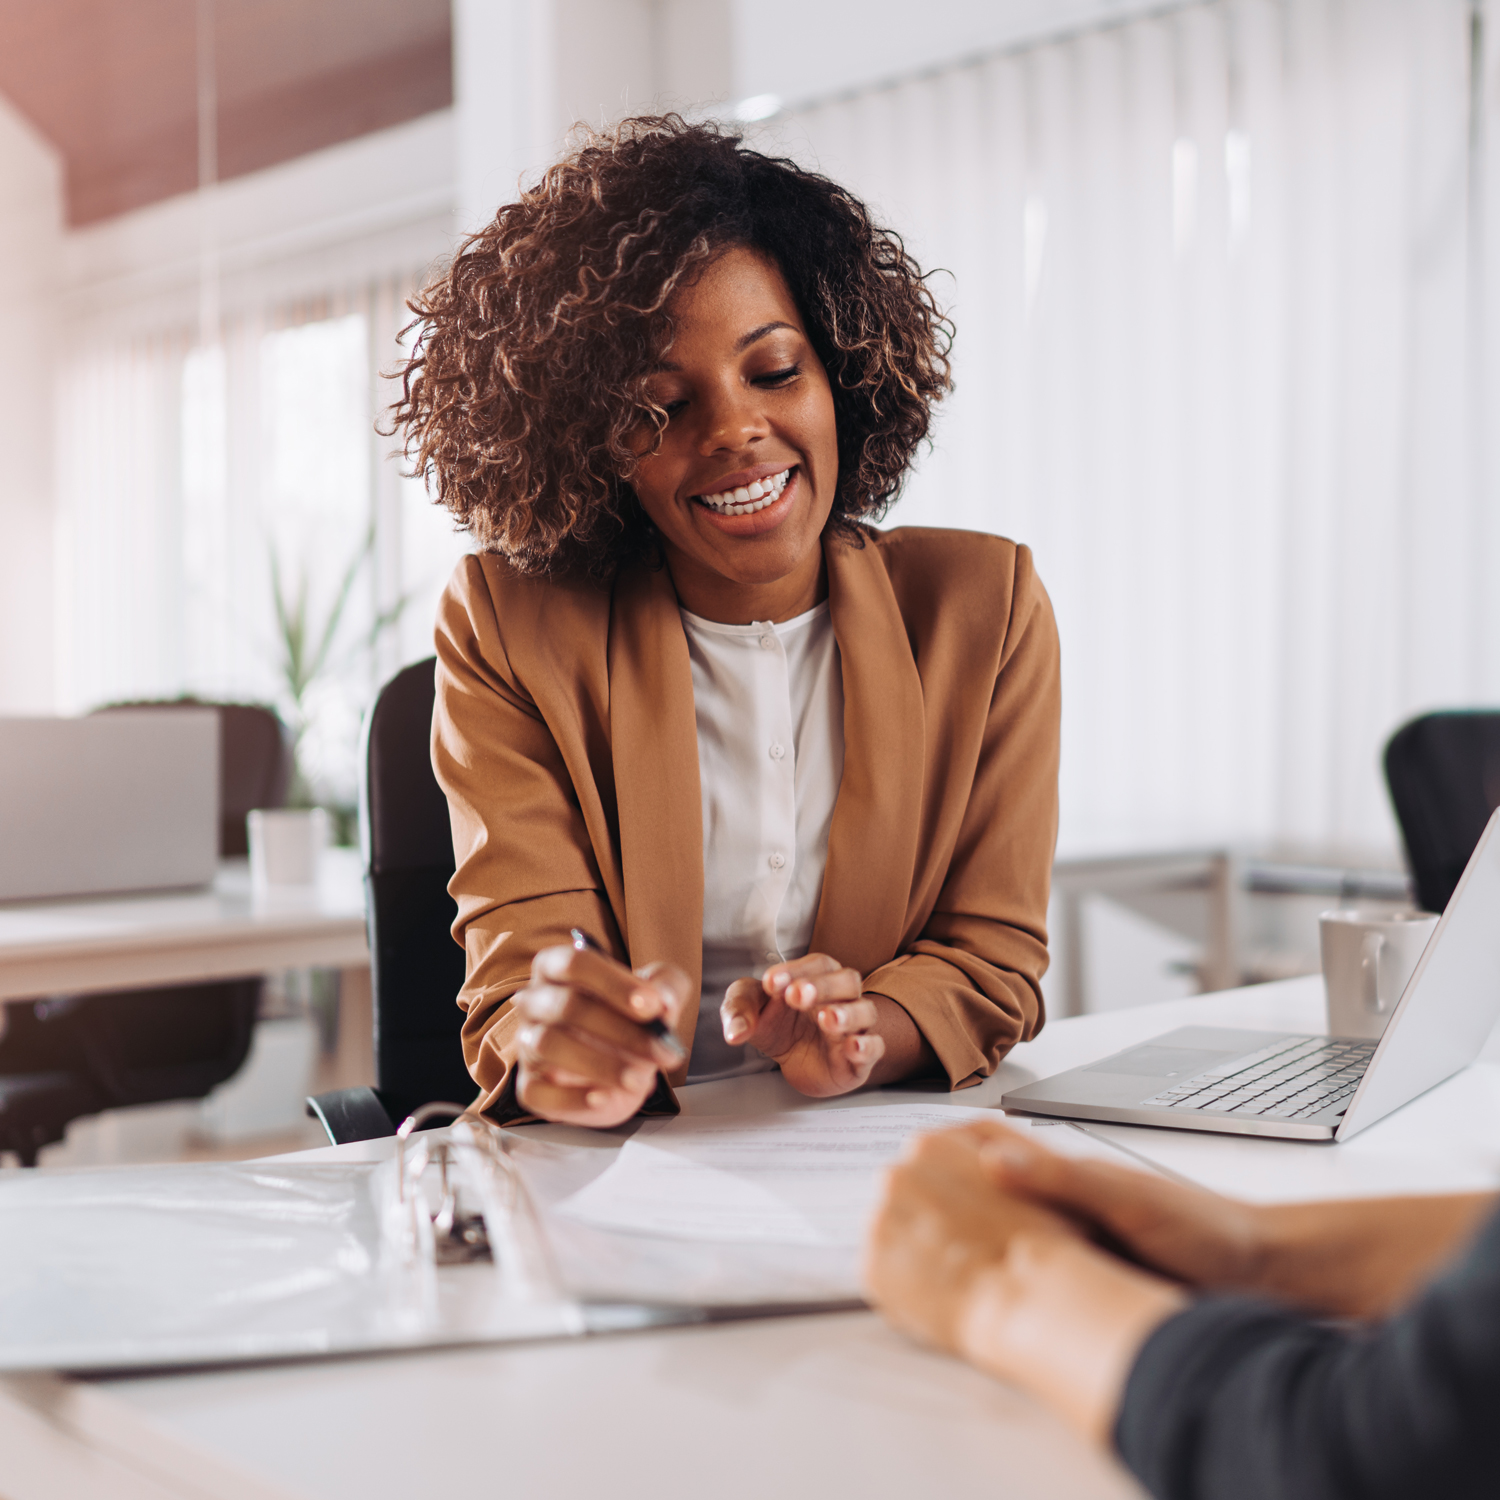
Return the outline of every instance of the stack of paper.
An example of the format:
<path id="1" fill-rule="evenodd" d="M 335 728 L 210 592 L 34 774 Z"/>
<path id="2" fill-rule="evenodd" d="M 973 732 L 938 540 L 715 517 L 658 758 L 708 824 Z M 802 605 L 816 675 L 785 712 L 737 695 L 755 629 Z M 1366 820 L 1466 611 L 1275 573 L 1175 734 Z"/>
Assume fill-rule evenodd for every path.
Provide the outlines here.
<path id="1" fill-rule="evenodd" d="M 637 1234 L 724 1243 L 859 1248 L 875 1203 L 881 1173 L 911 1136 L 994 1113 L 950 1107 L 885 1106 L 803 1111 L 763 1117 L 679 1118 L 648 1123 L 622 1148 L 608 1171 L 557 1207 L 559 1213 L 595 1226 Z"/>

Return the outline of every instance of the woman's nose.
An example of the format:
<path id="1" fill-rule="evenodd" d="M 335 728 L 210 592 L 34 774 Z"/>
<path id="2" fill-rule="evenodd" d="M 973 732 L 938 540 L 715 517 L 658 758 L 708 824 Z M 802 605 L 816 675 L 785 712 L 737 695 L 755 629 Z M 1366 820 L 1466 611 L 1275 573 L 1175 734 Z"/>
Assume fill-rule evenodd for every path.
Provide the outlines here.
<path id="1" fill-rule="evenodd" d="M 756 438 L 767 435 L 768 429 L 755 390 L 738 389 L 721 391 L 703 405 L 703 422 L 699 437 L 700 452 L 706 456 L 717 451 L 739 449 Z"/>

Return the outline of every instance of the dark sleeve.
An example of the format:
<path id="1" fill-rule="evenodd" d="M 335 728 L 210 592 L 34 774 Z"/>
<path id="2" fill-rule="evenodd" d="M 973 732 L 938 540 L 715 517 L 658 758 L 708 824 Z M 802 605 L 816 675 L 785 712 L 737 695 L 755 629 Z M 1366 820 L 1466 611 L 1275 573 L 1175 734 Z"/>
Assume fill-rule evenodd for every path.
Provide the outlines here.
<path id="1" fill-rule="evenodd" d="M 1239 1298 L 1206 1297 L 1159 1327 L 1144 1345 L 1130 1374 L 1114 1434 L 1119 1454 L 1150 1492 L 1162 1500 L 1407 1500 L 1421 1494 L 1453 1500 L 1500 1494 L 1500 1217 L 1495 1216 L 1462 1262 L 1437 1281 L 1411 1308 L 1375 1329 L 1351 1331 L 1329 1327 L 1268 1304 Z"/>

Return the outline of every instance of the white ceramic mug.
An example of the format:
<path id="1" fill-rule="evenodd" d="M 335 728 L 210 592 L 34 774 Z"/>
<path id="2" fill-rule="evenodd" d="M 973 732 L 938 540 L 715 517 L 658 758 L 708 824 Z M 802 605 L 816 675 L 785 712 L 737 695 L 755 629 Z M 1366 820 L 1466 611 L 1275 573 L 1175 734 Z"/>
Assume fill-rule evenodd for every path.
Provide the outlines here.
<path id="1" fill-rule="evenodd" d="M 316 884 L 321 855 L 328 842 L 328 818 L 323 808 L 298 809 L 256 809 L 247 814 L 247 823 L 252 890 L 261 892 L 292 887 L 308 887 Z"/>
<path id="2" fill-rule="evenodd" d="M 1333 910 L 1320 915 L 1322 965 L 1327 996 L 1329 1034 L 1335 1037 L 1380 1038 L 1440 918 L 1435 914 L 1417 911 L 1378 912 L 1361 910 Z"/>

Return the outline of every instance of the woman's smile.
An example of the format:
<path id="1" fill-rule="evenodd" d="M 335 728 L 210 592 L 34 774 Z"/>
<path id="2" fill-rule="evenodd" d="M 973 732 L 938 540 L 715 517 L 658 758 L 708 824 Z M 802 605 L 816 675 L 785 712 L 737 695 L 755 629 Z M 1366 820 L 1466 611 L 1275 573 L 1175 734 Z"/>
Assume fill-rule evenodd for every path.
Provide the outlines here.
<path id="1" fill-rule="evenodd" d="M 799 467 L 793 466 L 777 473 L 762 487 L 760 496 L 749 495 L 752 485 L 713 495 L 694 496 L 693 501 L 703 514 L 703 522 L 725 535 L 740 538 L 763 535 L 780 527 L 799 503 L 807 486 L 799 483 Z M 742 503 L 736 496 L 745 492 L 749 498 Z"/>
<path id="2" fill-rule="evenodd" d="M 781 496 L 795 466 L 790 466 L 777 472 L 748 476 L 744 474 L 732 475 L 720 482 L 717 493 L 703 493 L 692 497 L 700 503 L 722 515 L 742 515 L 751 514 L 768 506 Z"/>

